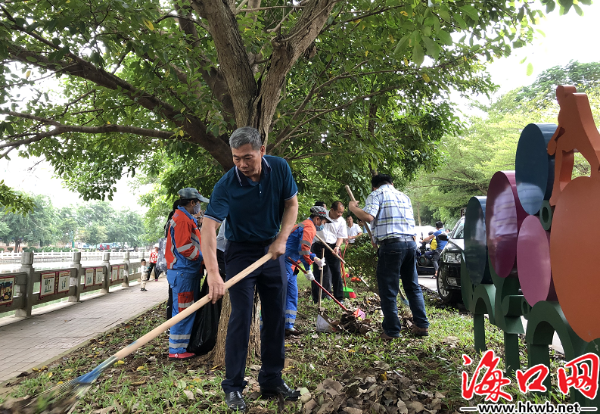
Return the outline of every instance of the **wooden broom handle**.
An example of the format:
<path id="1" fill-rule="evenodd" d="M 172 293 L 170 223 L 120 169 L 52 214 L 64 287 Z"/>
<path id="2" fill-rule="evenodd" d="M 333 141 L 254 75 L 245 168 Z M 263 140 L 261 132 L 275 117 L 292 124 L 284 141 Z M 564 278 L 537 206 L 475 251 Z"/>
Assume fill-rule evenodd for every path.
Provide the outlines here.
<path id="1" fill-rule="evenodd" d="M 203 297 L 203 298 L 175 316 L 157 327 L 126 347 L 114 354 L 117 359 L 122 359 L 136 351 L 138 349 L 157 337 L 163 332 L 175 325 L 177 323 L 189 316 L 210 302 L 207 295 Z M 226 291 L 232 286 L 261 266 L 274 256 L 269 252 L 254 263 L 227 281 L 224 285 Z"/>
<path id="2" fill-rule="evenodd" d="M 332 254 L 338 258 L 339 260 L 345 264 L 347 263 L 337 254 L 335 252 L 317 233 L 316 235 L 316 237 L 322 244 L 326 246 L 326 248 L 330 250 Z"/>
<path id="3" fill-rule="evenodd" d="M 356 200 L 353 195 L 352 191 L 348 185 L 345 185 L 346 190 L 351 200 L 352 201 L 356 201 Z M 365 223 L 365 227 L 369 236 L 371 241 L 373 241 L 373 238 L 371 230 L 368 224 L 369 223 Z"/>

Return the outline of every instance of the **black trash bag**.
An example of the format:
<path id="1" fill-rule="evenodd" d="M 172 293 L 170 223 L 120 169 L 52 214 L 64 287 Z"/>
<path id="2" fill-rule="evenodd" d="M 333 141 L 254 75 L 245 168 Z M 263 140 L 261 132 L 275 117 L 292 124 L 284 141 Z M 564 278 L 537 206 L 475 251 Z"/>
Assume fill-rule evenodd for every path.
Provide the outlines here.
<path id="1" fill-rule="evenodd" d="M 160 239 L 159 240 L 159 248 L 157 261 L 156 265 L 155 274 L 159 274 L 163 272 L 167 272 L 167 263 L 165 255 L 166 247 L 166 238 L 162 238 Z"/>
<path id="2" fill-rule="evenodd" d="M 190 340 L 187 351 L 200 355 L 204 355 L 210 352 L 214 347 L 216 343 L 222 304 L 222 298 L 215 304 L 209 303 L 198 310 L 195 314 L 195 318 Z M 208 284 L 205 278 L 200 294 L 200 298 L 206 296 L 210 290 Z"/>

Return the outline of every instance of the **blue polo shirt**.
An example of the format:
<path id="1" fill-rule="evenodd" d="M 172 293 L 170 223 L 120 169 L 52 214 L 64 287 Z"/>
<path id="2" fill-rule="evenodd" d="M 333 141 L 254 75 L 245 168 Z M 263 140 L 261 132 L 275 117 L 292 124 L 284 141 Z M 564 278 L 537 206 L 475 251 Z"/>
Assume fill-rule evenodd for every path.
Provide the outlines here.
<path id="1" fill-rule="evenodd" d="M 261 176 L 257 183 L 248 178 L 235 167 L 230 170 L 218 181 L 213 190 L 206 212 L 205 217 L 220 223 L 227 218 L 227 226 L 225 232 L 225 236 L 228 240 L 236 242 L 256 242 L 268 240 L 273 238 L 279 233 L 284 210 L 284 202 L 296 196 L 298 189 L 292 175 L 290 167 L 284 159 L 278 157 L 265 155 L 262 159 Z"/>

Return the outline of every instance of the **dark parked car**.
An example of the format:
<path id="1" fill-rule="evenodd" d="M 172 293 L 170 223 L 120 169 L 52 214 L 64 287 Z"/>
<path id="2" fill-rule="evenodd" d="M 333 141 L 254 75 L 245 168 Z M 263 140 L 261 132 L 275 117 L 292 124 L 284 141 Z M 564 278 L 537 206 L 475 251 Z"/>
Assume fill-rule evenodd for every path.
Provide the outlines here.
<path id="1" fill-rule="evenodd" d="M 449 235 L 449 240 L 441 254 L 437 282 L 437 289 L 441 299 L 445 303 L 451 303 L 462 302 L 461 289 L 461 277 L 460 272 L 461 268 L 462 254 L 464 247 L 464 215 L 457 223 Z"/>

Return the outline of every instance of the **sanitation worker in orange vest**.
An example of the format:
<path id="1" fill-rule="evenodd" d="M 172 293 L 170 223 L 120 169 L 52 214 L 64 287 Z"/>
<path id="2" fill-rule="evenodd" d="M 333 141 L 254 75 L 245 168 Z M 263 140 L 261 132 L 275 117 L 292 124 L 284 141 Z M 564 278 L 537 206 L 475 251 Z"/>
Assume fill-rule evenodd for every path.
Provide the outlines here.
<path id="1" fill-rule="evenodd" d="M 296 264 L 299 260 L 303 263 L 305 268 L 309 270 L 306 276 L 309 281 L 315 280 L 311 268 L 313 262 L 322 267 L 325 263 L 325 259 L 321 259 L 311 252 L 311 248 L 312 242 L 318 230 L 322 230 L 324 223 L 331 222 L 324 207 L 314 206 L 310 210 L 310 217 L 294 227 L 286 243 L 286 251 L 285 255 L 286 259 L 287 287 L 285 319 L 285 336 L 298 335 L 301 333 L 294 328 L 297 313 L 298 297 L 298 291 L 296 275 Z M 290 257 L 295 263 L 289 262 Z"/>
<path id="2" fill-rule="evenodd" d="M 201 202 L 210 202 L 193 188 L 184 188 L 178 192 L 180 199 L 175 202 L 167 224 L 165 258 L 167 262 L 167 279 L 172 290 L 173 298 L 172 313 L 173 317 L 190 306 L 198 299 L 199 289 L 199 283 L 202 276 L 200 271 L 203 258 L 200 248 L 200 234 L 197 222 L 193 215 L 200 211 Z M 188 359 L 197 356 L 193 353 L 187 352 L 194 321 L 194 314 L 175 324 L 170 330 L 169 345 L 169 359 L 176 360 Z"/>

